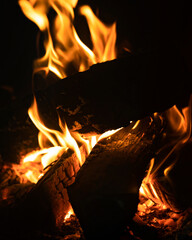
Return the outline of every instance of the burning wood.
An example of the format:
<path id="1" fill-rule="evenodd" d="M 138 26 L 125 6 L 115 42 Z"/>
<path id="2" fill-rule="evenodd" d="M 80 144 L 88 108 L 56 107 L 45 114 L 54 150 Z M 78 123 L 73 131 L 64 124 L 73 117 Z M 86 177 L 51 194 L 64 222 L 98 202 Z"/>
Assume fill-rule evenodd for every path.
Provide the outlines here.
<path id="1" fill-rule="evenodd" d="M 175 69 L 174 71 L 177 76 L 165 78 L 164 76 L 160 76 L 159 72 L 168 76 L 167 69 L 160 65 L 156 71 L 154 68 L 154 60 L 153 56 L 141 55 L 136 56 L 131 55 L 123 59 L 120 59 L 105 63 L 95 65 L 89 70 L 69 77 L 58 82 L 46 89 L 36 92 L 36 97 L 39 110 L 42 119 L 49 128 L 59 130 L 57 111 L 61 119 L 66 121 L 70 130 L 75 130 L 83 133 L 100 132 L 128 125 L 130 121 L 139 119 L 156 111 L 164 111 L 176 103 L 180 106 L 186 106 L 191 89 L 189 86 L 188 78 L 184 78 Z M 37 148 L 37 142 L 36 137 L 37 131 L 26 113 L 29 106 L 24 102 L 2 112 L 7 119 L 1 125 L 2 140 L 4 139 L 1 146 L 1 152 L 4 158 L 9 159 L 13 158 L 12 153 L 20 158 L 20 153 L 23 145 L 27 147 L 33 146 Z M 173 84 L 180 77 L 187 84 L 183 84 L 183 91 Z M 153 75 L 159 75 L 158 85 L 154 80 Z M 170 86 L 165 83 L 171 78 L 173 82 L 170 80 Z M 125 77 L 129 71 L 129 80 Z M 173 70 L 169 70 L 168 73 L 172 74 Z M 6 151 L 6 149 L 12 149 L 12 151 Z M 143 66 L 143 61 L 147 66 Z M 18 134 L 21 130 L 23 134 Z M 18 142 L 17 146 L 13 142 Z M 138 87 L 143 81 L 142 86 Z M 135 68 L 140 70 L 136 72 Z M 153 73 L 150 72 L 153 67 Z M 172 97 L 169 96 L 172 91 Z M 21 119 L 21 115 L 25 116 Z"/>
<path id="2" fill-rule="evenodd" d="M 142 187 L 146 197 L 154 201 L 167 208 L 175 209 L 173 204 L 177 205 L 177 200 L 172 197 L 177 196 L 176 191 L 168 188 L 166 192 L 155 188 L 155 182 L 161 174 L 161 170 L 163 163 L 170 164 L 169 158 L 175 157 L 171 162 L 172 166 L 174 164 L 181 149 L 185 149 L 185 144 L 191 136 L 191 110 L 187 108 L 183 116 L 173 108 L 162 114 L 154 114 L 153 117 L 144 119 L 137 123 L 132 127 L 125 128 L 113 135 L 109 140 L 105 139 L 97 144 L 78 173 L 75 183 L 69 187 L 69 192 L 70 200 L 88 239 L 98 239 L 101 235 L 106 237 L 109 236 L 109 228 L 111 234 L 110 239 L 117 239 L 120 231 L 126 224 L 130 226 L 130 222 L 137 206 L 139 188 L 143 179 Z M 168 177 L 167 167 L 163 166 L 165 176 L 160 176 L 165 182 L 174 184 L 171 180 L 171 176 Z M 155 166 L 151 165 L 148 171 L 147 177 L 143 180 L 145 172 L 149 163 L 150 158 Z M 166 201 L 159 198 L 164 194 Z M 176 121 L 170 117 L 172 116 L 177 117 Z M 184 207 L 191 207 L 190 203 Z M 169 139 L 170 143 L 165 144 Z"/>
<path id="3" fill-rule="evenodd" d="M 20 201 L 16 203 L 12 206 L 12 204 L 9 205 L 4 217 L 5 224 L 11 227 L 16 227 L 16 232 L 20 232 L 20 227 L 25 228 L 25 231 L 33 231 L 42 230 L 46 232 L 52 232 L 56 227 L 60 227 L 63 223 L 64 219 L 71 208 L 69 200 L 67 191 L 67 187 L 74 182 L 76 174 L 79 170 L 80 166 L 79 160 L 74 152 L 69 150 L 63 154 L 57 161 L 45 174 L 25 197 L 24 199 L 19 199 Z M 86 157 L 87 153 L 85 147 L 81 146 L 80 148 L 82 156 L 82 160 L 84 161 Z M 21 226 L 14 226 L 14 219 L 20 222 L 19 225 Z"/>
<path id="4" fill-rule="evenodd" d="M 132 219 L 137 209 L 139 189 L 149 162 L 155 156 L 158 167 L 159 161 L 164 155 L 165 149 L 171 149 L 164 144 L 172 135 L 172 131 L 167 135 L 170 124 L 175 129 L 172 119 L 167 119 L 168 113 L 162 114 L 155 114 L 130 125 L 126 128 L 121 129 L 113 135 L 100 141 L 95 147 L 80 170 L 76 180 L 75 184 L 69 187 L 69 197 L 68 199 L 67 186 L 74 182 L 76 173 L 79 169 L 79 162 L 75 154 L 65 153 L 57 163 L 52 166 L 36 185 L 21 204 L 17 205 L 12 213 L 11 218 L 19 212 L 21 219 L 29 218 L 30 225 L 26 226 L 27 231 L 33 229 L 44 229 L 44 231 L 53 231 L 54 227 L 62 226 L 64 217 L 69 209 L 71 203 L 80 221 L 82 227 L 87 238 L 109 237 L 116 239 L 122 234 L 122 230 L 128 225 L 133 225 Z M 182 130 L 185 125 L 180 125 L 180 120 L 176 123 L 180 126 L 177 133 L 183 132 L 183 136 L 178 138 L 183 142 L 183 138 L 186 134 L 188 128 Z M 153 197 L 151 203 L 151 209 L 155 209 L 153 201 Z M 177 144 L 178 141 L 173 141 L 171 145 Z M 86 157 L 84 149 L 81 154 Z M 152 169 L 147 173 L 152 175 Z M 158 210 L 162 212 L 168 208 Z M 143 209 L 142 204 L 139 209 Z M 72 178 L 68 179 L 69 174 Z M 143 215 L 139 216 L 144 219 Z M 190 118 L 185 115 L 188 120 Z M 71 168 L 70 166 L 77 166 Z M 175 139 L 175 136 L 171 138 Z M 10 211 L 8 216 L 10 217 Z"/>
<path id="5" fill-rule="evenodd" d="M 158 146 L 157 143 L 162 136 L 163 125 L 161 119 L 158 117 L 152 118 L 148 117 L 137 124 L 131 124 L 130 126 L 119 131 L 111 137 L 99 142 L 95 147 L 78 173 L 75 183 L 69 189 L 69 198 L 84 230 L 85 236 L 89 239 L 107 238 L 116 239 L 120 236 L 121 231 L 128 225 L 134 215 L 135 214 L 138 202 L 138 195 L 141 182 L 144 177 L 146 169 L 150 159 L 152 158 Z"/>
<path id="6" fill-rule="evenodd" d="M 4 171 L 2 173 L 5 179 L 1 181 L 0 193 L 3 199 L 0 203 L 5 226 L 9 226 L 17 233 L 21 233 L 23 228 L 31 233 L 38 231 L 53 232 L 61 227 L 70 214 L 71 204 L 88 239 L 98 239 L 105 238 L 118 239 L 127 225 L 134 226 L 132 220 L 137 208 L 139 197 L 143 200 L 138 207 L 138 212 L 135 218 L 137 223 L 145 220 L 144 214 L 147 210 L 152 211 L 152 207 L 160 206 L 157 211 L 161 212 L 166 209 L 173 211 L 184 210 L 192 205 L 191 194 L 184 194 L 188 201 L 179 198 L 184 189 L 178 183 L 178 179 L 181 159 L 186 158 L 188 163 L 191 155 L 191 105 L 182 112 L 174 105 L 185 106 L 191 92 L 189 75 L 183 66 L 180 58 L 177 53 L 171 51 L 166 56 L 158 48 L 148 53 L 126 53 L 124 57 L 116 59 L 115 44 L 116 39 L 115 22 L 108 27 L 100 21 L 88 6 L 81 6 L 80 12 L 87 20 L 93 47 L 91 49 L 82 42 L 73 24 L 74 16 L 73 8 L 77 5 L 77 1 L 68 1 L 52 0 L 47 2 L 36 0 L 18 0 L 24 14 L 37 25 L 44 36 L 45 55 L 34 63 L 34 72 L 39 79 L 43 71 L 45 79 L 50 72 L 62 80 L 56 82 L 50 86 L 39 89 L 34 80 L 34 96 L 29 96 L 25 102 L 17 103 L 4 111 L 5 117 L 2 122 L 3 143 L 1 147 L 2 158 L 9 160 L 24 148 L 28 150 L 28 146 L 37 148 L 36 131 L 34 125 L 38 128 L 39 132 L 38 136 L 39 148 L 24 157 L 19 165 L 12 164 L 14 171 L 10 171 L 11 176 Z M 50 24 L 48 14 L 51 7 L 55 12 L 54 20 Z M 182 79 L 183 84 L 178 88 L 175 83 Z M 19 192 L 18 198 L 12 199 L 15 192 Z M 117 129 L 109 132 L 99 135 L 109 129 Z M 168 220 L 165 225 L 175 224 Z M 7 182 L 14 182 L 11 187 Z M 191 189 L 190 183 L 186 189 Z"/>

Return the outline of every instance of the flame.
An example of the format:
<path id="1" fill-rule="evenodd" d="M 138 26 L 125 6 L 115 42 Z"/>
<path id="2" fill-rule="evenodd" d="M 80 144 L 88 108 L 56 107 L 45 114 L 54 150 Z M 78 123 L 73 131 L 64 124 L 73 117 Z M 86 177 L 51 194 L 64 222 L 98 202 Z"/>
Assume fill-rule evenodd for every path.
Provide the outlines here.
<path id="1" fill-rule="evenodd" d="M 25 16 L 36 24 L 44 37 L 44 42 L 45 54 L 34 62 L 34 72 L 44 71 L 46 75 L 51 71 L 60 78 L 68 77 L 67 70 L 71 64 L 76 71 L 84 71 L 92 65 L 97 63 L 115 59 L 116 55 L 115 45 L 116 41 L 116 22 L 109 26 L 107 26 L 98 19 L 89 6 L 84 6 L 80 7 L 79 12 L 86 19 L 89 29 L 93 48 L 91 49 L 84 44 L 78 35 L 74 25 L 74 9 L 77 5 L 78 0 L 19 0 L 19 4 Z M 83 163 L 78 143 L 85 144 L 88 154 L 96 143 L 103 138 L 109 137 L 120 129 L 115 130 L 99 135 L 83 137 L 78 133 L 73 133 L 69 131 L 66 122 L 64 125 L 59 118 L 59 124 L 61 131 L 48 128 L 40 118 L 38 110 L 38 104 L 34 97 L 34 101 L 28 112 L 31 119 L 39 131 L 38 137 L 40 149 L 33 152 L 24 157 L 20 165 L 14 165 L 14 169 L 21 178 L 23 182 L 30 181 L 35 183 L 43 176 L 45 168 L 60 157 L 68 148 L 73 149 L 79 160 L 81 166 Z M 152 159 L 146 176 L 144 179 L 140 188 L 140 194 L 149 200 L 145 203 L 147 207 L 153 206 L 153 202 L 159 203 L 164 210 L 166 205 L 159 196 L 154 184 L 155 175 L 160 167 L 162 166 L 173 152 L 179 145 L 184 143 L 188 140 L 191 133 L 191 117 L 191 107 L 184 109 L 182 113 L 175 106 L 168 111 L 167 116 L 169 120 L 170 129 L 176 140 L 171 143 L 173 145 L 170 151 L 167 155 L 160 163 L 156 164 L 156 158 Z M 55 10 L 56 15 L 50 24 L 48 14 L 51 9 Z M 164 176 L 167 177 L 173 165 L 170 165 L 164 169 Z M 140 120 L 138 120 L 133 127 L 134 130 L 139 126 Z M 65 216 L 65 220 L 70 217 L 72 210 Z M 158 115 L 158 113 L 154 113 L 154 117 Z"/>
<path id="2" fill-rule="evenodd" d="M 114 23 L 108 27 L 97 18 L 89 6 L 84 6 L 80 7 L 79 12 L 87 21 L 90 32 L 90 38 L 92 42 L 92 50 L 82 42 L 74 26 L 74 8 L 76 7 L 78 0 L 19 0 L 18 2 L 24 15 L 29 19 L 36 24 L 43 35 L 45 54 L 34 62 L 34 72 L 44 71 L 46 75 L 51 71 L 60 78 L 66 77 L 69 65 L 72 65 L 76 71 L 83 71 L 87 69 L 93 64 L 117 58 L 116 57 L 115 45 L 116 39 L 116 24 Z M 20 177 L 22 182 L 30 181 L 35 183 L 43 176 L 45 168 L 53 162 L 55 161 L 69 148 L 73 150 L 79 160 L 79 164 L 82 165 L 84 159 L 81 155 L 78 143 L 85 145 L 88 154 L 97 142 L 97 141 L 114 133 L 116 131 L 109 132 L 101 136 L 95 136 L 83 137 L 78 133 L 73 133 L 69 131 L 66 123 L 63 123 L 59 118 L 60 131 L 48 128 L 45 123 L 41 120 L 38 110 L 38 104 L 34 96 L 34 100 L 28 111 L 29 116 L 32 121 L 39 131 L 38 138 L 40 149 L 27 154 L 21 161 L 20 165 L 13 164 L 15 170 Z M 51 9 L 56 13 L 50 23 L 48 15 Z"/>
<path id="3" fill-rule="evenodd" d="M 86 17 L 88 23 L 92 41 L 93 45 L 93 52 L 95 56 L 97 62 L 102 62 L 114 59 L 116 58 L 115 46 L 116 40 L 116 23 L 114 23 L 110 26 L 107 26 L 100 21 L 94 14 L 90 7 L 88 6 L 82 6 L 80 9 L 80 13 L 84 16 Z"/>
<path id="4" fill-rule="evenodd" d="M 64 219 L 64 223 L 65 222 L 69 219 L 70 219 L 71 215 L 74 215 L 74 210 L 73 212 L 72 206 L 66 215 Z"/>
<path id="5" fill-rule="evenodd" d="M 143 197 L 159 205 L 159 209 L 171 208 L 171 207 L 164 197 L 159 195 L 159 189 L 157 189 L 155 183 L 154 185 L 155 179 L 159 169 L 163 167 L 163 166 L 168 160 L 174 152 L 177 149 L 190 139 L 191 135 L 191 126 L 192 120 L 191 116 L 192 106 L 192 96 L 189 103 L 189 106 L 185 108 L 180 111 L 175 105 L 167 111 L 166 116 L 169 128 L 169 132 L 166 134 L 169 139 L 169 144 L 164 144 L 164 146 L 160 149 L 158 153 L 162 152 L 169 147 L 171 147 L 169 151 L 161 161 L 158 161 L 155 165 L 155 158 L 152 158 L 146 176 L 143 180 L 140 189 L 139 188 L 140 197 Z M 164 168 L 163 172 L 163 176 L 170 182 L 169 173 L 174 166 L 175 162 L 173 160 L 168 166 Z M 146 207 L 140 204 L 138 210 L 143 212 Z M 159 113 L 155 113 L 154 116 L 156 117 Z M 157 180 L 156 183 L 157 185 Z"/>
<path id="6" fill-rule="evenodd" d="M 34 66 L 34 71 L 37 72 L 41 70 L 44 70 L 46 74 L 50 71 L 54 72 L 59 78 L 63 78 L 67 76 L 67 69 L 70 63 L 75 67 L 76 71 L 83 71 L 87 69 L 92 65 L 96 63 L 114 59 L 116 58 L 115 44 L 116 42 L 116 25 L 114 22 L 111 26 L 107 26 L 100 21 L 95 15 L 89 6 L 82 6 L 79 11 L 86 19 L 89 27 L 93 46 L 92 50 L 81 41 L 73 24 L 74 18 L 74 13 L 73 9 L 76 7 L 78 0 L 69 1 L 71 0 L 52 0 L 48 1 L 34 0 L 19 0 L 19 4 L 25 16 L 35 23 L 44 35 L 44 41 L 45 55 L 41 58 L 36 60 Z M 50 29 L 50 23 L 48 17 L 48 13 L 51 8 L 56 12 L 56 15 Z"/>

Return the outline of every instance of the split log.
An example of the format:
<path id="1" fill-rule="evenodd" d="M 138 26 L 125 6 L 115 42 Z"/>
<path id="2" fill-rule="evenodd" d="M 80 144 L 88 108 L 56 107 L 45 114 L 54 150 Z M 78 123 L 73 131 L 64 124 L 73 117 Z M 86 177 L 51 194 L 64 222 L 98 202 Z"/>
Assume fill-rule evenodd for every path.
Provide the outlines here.
<path id="1" fill-rule="evenodd" d="M 190 84 L 191 79 L 181 58 L 176 52 L 172 51 L 165 53 L 158 50 L 148 53 L 130 54 L 125 57 L 92 66 L 89 70 L 79 73 L 73 75 L 55 83 L 46 89 L 40 90 L 35 93 L 42 118 L 47 126 L 55 129 L 59 129 L 56 108 L 62 119 L 66 120 L 69 129 L 77 130 L 83 133 L 98 132 L 102 133 L 104 131 L 117 128 L 128 125 L 130 120 L 138 120 L 154 112 L 164 111 L 173 105 L 178 104 L 183 106 L 187 105 L 189 96 L 192 91 Z M 28 96 L 24 100 L 14 103 L 8 108 L 1 110 L 0 129 L 1 139 L 0 150 L 2 158 L 12 162 L 15 157 L 19 162 L 21 149 L 33 148 L 37 147 L 37 131 L 27 114 L 27 110 L 32 102 L 33 96 Z M 182 84 L 176 85 L 182 81 Z"/>
<path id="2" fill-rule="evenodd" d="M 45 174 L 27 195 L 25 198 L 20 200 L 19 204 L 0 209 L 4 221 L 3 225 L 5 230 L 3 234 L 8 234 L 11 229 L 11 234 L 21 234 L 21 236 L 25 236 L 25 234 L 29 232 L 33 234 L 37 233 L 39 230 L 46 233 L 53 232 L 60 227 L 63 223 L 65 215 L 67 214 L 71 207 L 69 200 L 67 191 L 67 187 L 72 184 L 75 180 L 76 175 L 80 167 L 79 161 L 76 155 L 72 150 L 68 150 L 57 161 Z M 82 155 L 82 159 L 84 162 L 87 155 L 86 148 L 82 145 L 80 149 Z"/>
<path id="3" fill-rule="evenodd" d="M 86 239 L 117 239 L 128 224 L 129 225 L 137 209 L 139 189 L 149 163 L 156 153 L 157 149 L 159 149 L 165 123 L 161 120 L 160 116 L 157 115 L 152 117 L 148 117 L 140 121 L 137 127 L 133 127 L 134 124 L 120 130 L 109 138 L 102 140 L 95 146 L 78 173 L 74 184 L 68 187 L 69 199 L 84 231 Z"/>

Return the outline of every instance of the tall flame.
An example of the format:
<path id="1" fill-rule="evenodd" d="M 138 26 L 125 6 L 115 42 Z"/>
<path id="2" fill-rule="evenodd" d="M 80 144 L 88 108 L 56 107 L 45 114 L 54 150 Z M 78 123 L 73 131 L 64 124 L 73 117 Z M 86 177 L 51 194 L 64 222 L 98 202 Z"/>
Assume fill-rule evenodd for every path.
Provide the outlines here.
<path id="1" fill-rule="evenodd" d="M 140 195 L 145 197 L 146 199 L 150 199 L 161 206 L 164 209 L 173 207 L 169 205 L 164 197 L 160 197 L 158 193 L 159 189 L 157 189 L 154 183 L 159 169 L 164 165 L 174 152 L 177 149 L 190 139 L 191 135 L 191 131 L 192 117 L 191 113 L 192 111 L 192 96 L 189 103 L 189 107 L 183 108 L 181 113 L 178 108 L 174 106 L 167 111 L 165 118 L 167 118 L 169 129 L 168 137 L 170 138 L 168 143 L 164 144 L 164 146 L 158 151 L 163 153 L 164 149 L 170 149 L 163 158 L 155 164 L 155 158 L 152 158 L 147 173 L 146 177 L 143 179 L 142 184 L 140 188 Z M 163 172 L 165 179 L 169 179 L 169 173 L 173 167 L 175 163 L 173 160 L 169 165 L 163 168 Z"/>
<path id="2" fill-rule="evenodd" d="M 34 72 L 45 71 L 46 75 L 50 71 L 60 78 L 65 78 L 68 74 L 68 67 L 72 65 L 76 72 L 83 71 L 87 69 L 92 65 L 97 63 L 115 59 L 116 57 L 115 45 L 116 41 L 116 22 L 109 26 L 107 26 L 98 19 L 89 6 L 80 6 L 79 13 L 86 18 L 90 33 L 90 38 L 92 42 L 92 50 L 84 44 L 78 35 L 74 25 L 74 9 L 77 5 L 78 0 L 19 0 L 19 4 L 25 16 L 36 24 L 44 37 L 44 44 L 45 52 L 44 56 L 38 59 L 34 63 Z M 92 136 L 86 139 L 82 138 L 80 134 L 70 132 L 66 125 L 59 120 L 59 124 L 61 131 L 57 131 L 46 127 L 40 117 L 38 110 L 38 104 L 34 97 L 34 101 L 28 112 L 31 119 L 40 132 L 38 137 L 40 149 L 29 154 L 22 160 L 22 166 L 14 166 L 15 170 L 23 177 L 23 182 L 27 179 L 32 182 L 37 182 L 44 172 L 43 169 L 61 156 L 63 152 L 70 148 L 74 150 L 79 160 L 80 165 L 83 164 L 81 154 L 77 142 L 80 142 L 86 146 L 89 153 L 97 141 L 105 137 L 108 137 L 120 129 L 105 133 L 100 136 Z M 169 120 L 170 128 L 176 140 L 171 142 L 172 146 L 170 151 L 160 163 L 156 164 L 156 158 L 151 159 L 150 165 L 147 174 L 142 183 L 140 190 L 140 194 L 159 203 L 164 209 L 166 204 L 159 196 L 154 186 L 153 181 L 156 173 L 177 147 L 187 141 L 191 133 L 191 112 L 191 107 L 184 109 L 183 114 L 175 106 L 166 113 Z M 50 24 L 48 15 L 51 8 L 56 12 L 56 15 Z M 170 165 L 163 170 L 166 178 L 173 165 Z M 139 125 L 140 121 L 137 121 L 133 128 L 135 128 Z M 48 140 L 49 144 L 45 144 Z"/>
<path id="3" fill-rule="evenodd" d="M 117 58 L 116 57 L 115 49 L 116 35 L 116 25 L 114 22 L 111 26 L 107 26 L 97 18 L 89 6 L 81 6 L 78 12 L 86 18 L 90 33 L 90 38 L 92 42 L 92 49 L 91 49 L 83 43 L 78 35 L 73 23 L 74 21 L 74 8 L 76 7 L 78 0 L 18 0 L 19 4 L 25 16 L 36 24 L 43 35 L 44 39 L 44 46 L 45 52 L 44 56 L 38 59 L 34 63 L 34 72 L 38 72 L 43 70 L 47 75 L 50 70 L 52 72 L 60 78 L 66 78 L 68 69 L 72 64 L 76 71 L 83 71 L 87 69 L 93 64 Z M 81 166 L 83 163 L 79 147 L 77 141 L 86 146 L 88 154 L 89 153 L 98 140 L 105 136 L 109 136 L 115 132 L 106 133 L 104 136 L 92 136 L 86 139 L 82 138 L 80 134 L 76 133 L 70 133 L 66 123 L 64 125 L 59 118 L 59 124 L 61 131 L 59 131 L 46 127 L 44 122 L 41 119 L 38 110 L 38 104 L 34 96 L 34 101 L 28 112 L 29 116 L 39 131 L 38 137 L 40 149 L 28 154 L 22 161 L 22 166 L 13 166 L 18 173 L 18 174 L 22 175 L 23 181 L 29 180 L 36 183 L 43 174 L 43 169 L 61 156 L 63 152 L 69 148 L 74 150 L 79 160 Z M 56 14 L 50 23 L 48 15 L 51 9 L 54 10 Z M 39 172 L 33 170 L 38 164 Z"/>
<path id="4" fill-rule="evenodd" d="M 90 31 L 93 48 L 92 50 L 89 48 L 81 41 L 73 24 L 74 18 L 74 12 L 73 10 L 77 4 L 78 0 L 52 0 L 48 1 L 34 0 L 19 0 L 19 4 L 23 12 L 29 19 L 35 23 L 44 34 L 44 39 L 45 55 L 41 58 L 35 61 L 35 71 L 43 70 L 47 73 L 50 71 L 54 72 L 59 78 L 63 78 L 67 76 L 67 69 L 69 64 L 73 64 L 77 72 L 78 71 L 83 71 L 89 68 L 93 64 L 109 60 L 115 59 L 116 55 L 115 51 L 116 33 L 116 25 L 115 23 L 110 26 L 107 26 L 100 21 L 95 15 L 89 6 L 82 6 L 79 11 L 87 20 Z M 56 12 L 56 16 L 52 24 L 52 28 L 50 30 L 50 25 L 48 17 L 48 13 L 51 8 Z"/>

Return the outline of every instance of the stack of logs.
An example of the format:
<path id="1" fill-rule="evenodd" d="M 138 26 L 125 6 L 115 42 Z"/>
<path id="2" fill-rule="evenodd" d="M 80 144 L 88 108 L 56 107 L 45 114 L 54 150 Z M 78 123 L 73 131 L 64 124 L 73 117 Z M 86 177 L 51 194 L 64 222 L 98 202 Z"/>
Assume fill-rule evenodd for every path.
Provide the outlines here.
<path id="1" fill-rule="evenodd" d="M 118 239 L 126 226 L 131 224 L 132 219 L 137 209 L 139 189 L 151 159 L 155 157 L 162 145 L 167 128 L 167 119 L 161 114 L 152 114 L 156 112 L 164 111 L 177 102 L 180 106 L 186 104 L 191 92 L 188 75 L 181 67 L 176 56 L 170 65 L 169 58 L 162 62 L 162 57 L 155 54 L 144 54 L 138 55 L 131 54 L 123 58 L 93 66 L 88 71 L 77 74 L 60 81 L 49 87 L 35 93 L 42 119 L 47 121 L 47 126 L 59 130 L 57 115 L 59 113 L 61 120 L 65 120 L 72 131 L 78 131 L 84 134 L 99 133 L 114 128 L 124 127 L 111 136 L 98 142 L 88 157 L 84 145 L 79 146 L 81 153 L 86 159 L 84 165 L 80 168 L 78 160 L 74 152 L 69 150 L 54 164 L 31 190 L 17 202 L 13 204 L 1 205 L 1 215 L 4 220 L 3 229 L 9 228 L 16 232 L 39 230 L 47 232 L 53 231 L 60 227 L 66 214 L 72 205 L 83 229 L 86 239 Z M 18 102 L 10 107 L 1 111 L 5 117 L 1 121 L 1 128 L 2 140 L 1 151 L 2 159 L 13 158 L 13 154 L 19 158 L 19 152 L 26 144 L 30 146 L 36 136 L 36 131 L 26 114 L 32 98 L 30 95 L 27 101 Z M 179 90 L 173 83 L 181 79 L 185 82 Z M 187 151 L 182 150 L 180 156 L 192 154 L 186 146 Z M 192 203 L 190 199 L 185 207 L 189 207 Z M 135 120 L 141 119 L 138 124 Z M 190 140 L 187 144 L 191 147 Z M 188 188 L 192 190 L 189 183 Z M 14 142 L 14 146 L 9 144 Z"/>

